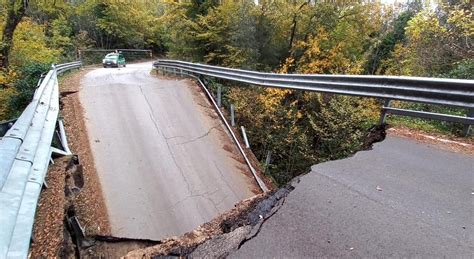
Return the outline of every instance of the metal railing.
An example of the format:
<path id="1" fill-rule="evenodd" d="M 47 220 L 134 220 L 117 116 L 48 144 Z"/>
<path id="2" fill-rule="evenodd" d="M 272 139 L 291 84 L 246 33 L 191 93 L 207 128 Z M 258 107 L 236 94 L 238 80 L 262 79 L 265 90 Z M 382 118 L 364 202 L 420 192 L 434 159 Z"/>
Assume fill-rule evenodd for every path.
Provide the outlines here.
<path id="1" fill-rule="evenodd" d="M 13 257 L 27 258 L 37 203 L 51 157 L 52 149 L 51 145 L 59 112 L 59 89 L 57 75 L 68 70 L 81 67 L 81 62 L 72 62 L 53 66 L 45 76 L 40 79 L 32 101 L 13 125 L 9 129 L 0 141 L 0 258 Z"/>
<path id="2" fill-rule="evenodd" d="M 269 87 L 348 95 L 366 97 L 381 98 L 387 100 L 395 100 L 452 106 L 468 109 L 468 116 L 460 116 L 392 108 L 387 105 L 383 107 L 383 114 L 387 113 L 462 123 L 467 126 L 474 125 L 474 120 L 472 116 L 474 108 L 474 80 L 410 77 L 388 76 L 344 75 L 285 74 L 266 73 L 221 67 L 174 60 L 158 60 L 152 64 L 157 69 L 170 69 L 177 72 L 184 71 L 199 76 L 208 76 L 256 85 Z"/>

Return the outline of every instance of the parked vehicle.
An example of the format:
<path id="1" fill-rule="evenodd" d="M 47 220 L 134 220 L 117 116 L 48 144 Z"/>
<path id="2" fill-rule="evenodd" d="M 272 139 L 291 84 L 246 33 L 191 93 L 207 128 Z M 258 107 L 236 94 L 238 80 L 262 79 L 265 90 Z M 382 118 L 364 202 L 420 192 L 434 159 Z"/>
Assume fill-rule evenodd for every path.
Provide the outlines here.
<path id="1" fill-rule="evenodd" d="M 106 55 L 102 62 L 104 68 L 109 67 L 118 67 L 123 66 L 121 67 L 126 67 L 126 62 L 124 57 L 123 54 L 114 52 Z"/>

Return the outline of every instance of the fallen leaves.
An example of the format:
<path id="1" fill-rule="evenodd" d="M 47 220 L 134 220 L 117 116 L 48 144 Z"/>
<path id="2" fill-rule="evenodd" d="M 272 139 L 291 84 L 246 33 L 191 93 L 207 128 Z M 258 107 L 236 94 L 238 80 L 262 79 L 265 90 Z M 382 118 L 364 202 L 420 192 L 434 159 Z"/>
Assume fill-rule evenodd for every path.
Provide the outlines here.
<path id="1" fill-rule="evenodd" d="M 110 235 L 110 227 L 105 202 L 104 203 L 100 182 L 95 168 L 85 124 L 85 119 L 83 115 L 83 110 L 79 98 L 80 80 L 89 70 L 85 69 L 65 79 L 61 86 L 61 92 L 75 92 L 62 98 L 63 104 L 63 109 L 60 113 L 64 118 L 67 135 L 70 147 L 73 153 L 77 154 L 81 161 L 83 167 L 84 185 L 80 192 L 75 199 L 75 206 L 77 215 L 86 230 L 86 235 Z"/>
<path id="2" fill-rule="evenodd" d="M 48 188 L 43 190 L 40 196 L 36 213 L 32 236 L 34 241 L 31 243 L 30 254 L 30 258 L 37 258 L 41 257 L 46 258 L 52 258 L 57 256 L 63 241 L 64 221 L 64 210 L 66 201 L 64 193 L 65 183 L 65 177 L 64 168 L 68 158 L 60 158 L 62 159 L 57 159 L 55 164 L 50 166 L 46 179 L 48 182 Z"/>

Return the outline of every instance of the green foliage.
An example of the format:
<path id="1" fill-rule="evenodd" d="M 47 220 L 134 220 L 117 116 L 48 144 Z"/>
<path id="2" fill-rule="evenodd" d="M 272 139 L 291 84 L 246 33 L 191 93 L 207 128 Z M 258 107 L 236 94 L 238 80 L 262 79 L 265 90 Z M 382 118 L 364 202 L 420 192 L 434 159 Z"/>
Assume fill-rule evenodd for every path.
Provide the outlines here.
<path id="1" fill-rule="evenodd" d="M 16 93 L 14 89 L 12 88 L 2 88 L 4 89 L 0 89 L 0 122 L 6 120 L 10 118 L 10 108 L 9 104 L 10 100 L 14 97 Z"/>
<path id="2" fill-rule="evenodd" d="M 474 59 L 468 59 L 455 63 L 453 69 L 447 73 L 442 76 L 444 77 L 450 78 L 467 79 L 474 79 Z"/>
<path id="3" fill-rule="evenodd" d="M 9 104 L 10 100 L 16 93 L 15 89 L 13 86 L 14 81 L 15 81 L 17 76 L 16 72 L 12 71 L 7 72 L 3 70 L 0 70 L 0 121 L 7 120 L 9 117 L 10 112 L 10 108 Z"/>
<path id="4" fill-rule="evenodd" d="M 153 8 L 149 8 L 149 6 L 146 2 L 139 1 L 133 2 L 133 1 L 126 4 L 112 2 L 99 4 L 95 7 L 99 9 L 100 14 L 97 20 L 96 25 L 100 31 L 108 36 L 114 47 L 127 48 L 143 48 L 157 46 L 156 32 L 158 19 L 157 17 L 153 15 Z"/>
<path id="5" fill-rule="evenodd" d="M 319 162 L 324 161 L 343 158 L 359 150 L 363 142 L 363 138 L 366 134 L 366 129 L 374 123 L 376 118 L 374 115 L 378 107 L 372 104 L 371 100 L 367 100 L 360 98 L 336 95 L 332 96 L 318 95 L 316 101 L 318 102 L 319 110 L 314 110 L 310 111 L 308 116 L 311 127 L 314 132 L 312 135 L 317 137 L 317 150 Z M 372 113 L 366 113 L 371 109 Z"/>
<path id="6" fill-rule="evenodd" d="M 391 55 L 394 50 L 396 45 L 405 42 L 406 37 L 405 34 L 405 28 L 409 20 L 413 17 L 413 13 L 410 11 L 405 11 L 396 17 L 392 28 L 383 36 L 381 40 L 376 42 L 373 47 L 371 52 L 368 57 L 365 69 L 367 74 L 384 74 L 387 67 L 382 65 L 382 61 L 388 59 Z"/>
<path id="7" fill-rule="evenodd" d="M 58 19 L 53 20 L 51 24 L 50 29 L 51 36 L 48 38 L 49 42 L 49 46 L 54 49 L 59 51 L 61 55 L 61 61 L 69 61 L 74 59 L 75 52 L 72 35 L 72 29 L 69 25 L 67 20 L 63 17 L 59 17 Z"/>
<path id="8" fill-rule="evenodd" d="M 50 68 L 50 63 L 31 62 L 21 67 L 21 68 L 18 72 L 18 80 L 14 84 L 15 94 L 9 98 L 8 103 L 9 110 L 8 114 L 9 118 L 18 117 L 24 109 L 31 101 L 37 86 L 38 81 L 43 73 L 47 72 Z"/>
<path id="9" fill-rule="evenodd" d="M 61 52 L 60 50 L 52 48 L 48 46 L 48 40 L 45 34 L 45 28 L 43 25 L 39 25 L 28 19 L 26 19 L 19 24 L 14 33 L 13 46 L 10 56 L 10 64 L 14 67 L 21 67 L 25 64 L 32 62 L 43 63 L 48 63 L 50 64 L 58 62 Z"/>
<path id="10" fill-rule="evenodd" d="M 472 48 L 474 32 L 474 22 L 471 11 L 462 9 L 458 6 L 445 6 L 438 12 L 424 10 L 415 15 L 408 23 L 406 30 L 406 34 L 407 40 L 405 44 L 398 44 L 394 49 L 390 58 L 386 60 L 387 72 L 385 73 L 397 75 L 428 76 L 440 76 L 448 73 L 455 68 L 456 64 L 466 59 L 472 59 L 474 55 Z"/>
<path id="11" fill-rule="evenodd" d="M 165 2 L 166 6 L 163 14 L 160 18 L 160 22 L 163 26 L 163 32 L 164 44 L 168 51 L 167 55 L 171 58 L 178 58 L 183 60 L 196 61 L 201 61 L 204 54 L 199 51 L 198 43 L 195 36 L 196 34 L 195 30 L 196 24 L 194 21 L 186 16 L 189 5 L 177 3 L 173 1 Z"/>
<path id="12" fill-rule="evenodd" d="M 278 184 L 283 184 L 294 177 L 308 170 L 309 166 L 321 162 L 345 157 L 360 149 L 366 129 L 374 123 L 378 116 L 378 106 L 376 101 L 359 98 L 285 90 L 241 87 L 230 87 L 228 94 L 229 102 L 235 104 L 237 115 L 237 123 L 246 127 L 253 151 L 259 159 L 264 160 L 268 151 L 272 152 L 273 161 L 269 169 L 270 174 Z"/>
<path id="13" fill-rule="evenodd" d="M 255 18 L 252 14 L 253 4 L 247 3 L 239 4 L 238 2 L 228 1 L 218 7 L 210 10 L 207 16 L 200 16 L 197 20 L 197 28 L 196 38 L 202 47 L 205 54 L 204 61 L 211 64 L 219 64 L 230 67 L 239 67 L 243 68 L 254 69 L 257 58 L 257 46 L 255 38 Z"/>
<path id="14" fill-rule="evenodd" d="M 219 5 L 219 0 L 191 0 L 188 8 L 187 9 L 186 16 L 192 18 L 190 19 L 194 19 L 198 17 L 198 16 L 207 15 L 209 10 Z"/>

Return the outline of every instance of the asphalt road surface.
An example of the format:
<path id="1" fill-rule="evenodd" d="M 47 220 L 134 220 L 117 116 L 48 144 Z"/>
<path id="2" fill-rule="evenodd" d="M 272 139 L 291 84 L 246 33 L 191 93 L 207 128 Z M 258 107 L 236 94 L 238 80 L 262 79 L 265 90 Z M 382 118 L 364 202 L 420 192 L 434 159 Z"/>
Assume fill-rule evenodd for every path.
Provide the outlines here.
<path id="1" fill-rule="evenodd" d="M 474 193 L 474 157 L 440 150 L 433 146 L 395 137 L 388 137 L 385 141 L 376 144 L 373 150 L 360 152 L 348 159 L 333 161 L 313 166 L 310 173 L 302 177 L 296 187 L 287 197 L 282 207 L 264 223 L 257 236 L 243 244 L 238 251 L 231 254 L 230 258 L 302 258 L 307 257 L 328 258 L 471 258 L 474 254 L 474 209 L 473 205 Z"/>
<path id="2" fill-rule="evenodd" d="M 160 79 L 150 75 L 151 63 L 130 64 L 124 69 L 102 68 L 91 71 L 81 81 L 80 99 L 84 109 L 90 144 L 104 194 L 113 236 L 157 240 L 190 231 L 221 213 L 233 207 L 235 203 L 253 195 L 252 191 L 256 188 L 254 181 L 246 172 L 246 166 L 239 161 L 238 153 L 231 153 L 234 148 L 221 123 L 198 88 L 184 80 Z"/>

